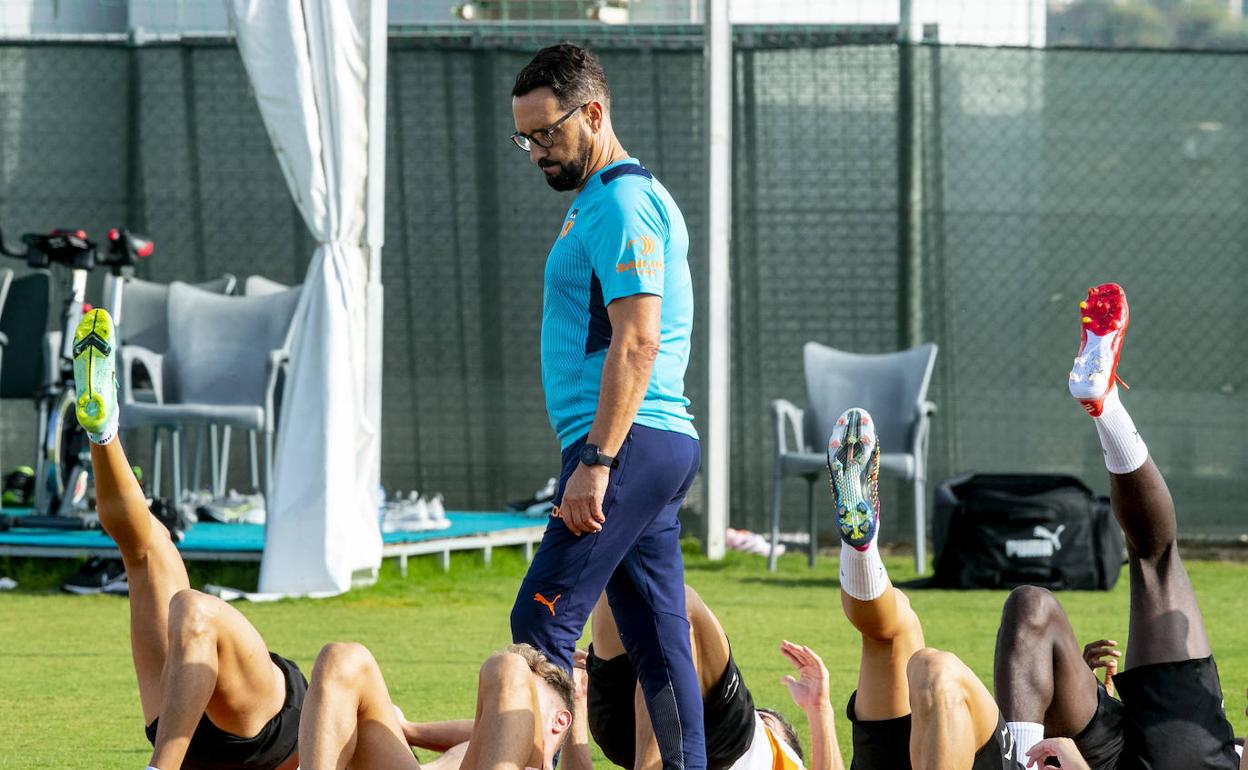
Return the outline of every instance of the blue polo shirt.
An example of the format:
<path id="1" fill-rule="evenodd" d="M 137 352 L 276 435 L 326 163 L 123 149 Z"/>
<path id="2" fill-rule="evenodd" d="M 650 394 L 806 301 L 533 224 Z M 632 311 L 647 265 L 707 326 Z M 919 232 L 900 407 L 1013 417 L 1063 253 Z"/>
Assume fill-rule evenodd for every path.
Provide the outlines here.
<path id="1" fill-rule="evenodd" d="M 589 432 L 597 411 L 603 366 L 612 331 L 606 307 L 618 298 L 648 293 L 662 298 L 660 348 L 635 424 L 697 437 L 684 393 L 683 380 L 689 357 L 693 317 L 693 295 L 688 259 L 688 234 L 682 214 L 667 190 L 636 159 L 628 158 L 606 166 L 589 179 L 571 205 L 546 261 L 541 342 L 542 377 L 549 419 L 564 449 Z"/>

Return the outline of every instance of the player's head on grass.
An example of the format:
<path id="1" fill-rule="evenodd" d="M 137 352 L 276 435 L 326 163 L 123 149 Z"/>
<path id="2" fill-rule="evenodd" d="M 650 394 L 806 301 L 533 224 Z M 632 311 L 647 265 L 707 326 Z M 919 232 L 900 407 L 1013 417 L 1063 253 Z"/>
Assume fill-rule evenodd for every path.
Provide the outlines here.
<path id="1" fill-rule="evenodd" d="M 769 730 L 792 749 L 797 756 L 804 761 L 805 757 L 801 742 L 794 727 L 782 714 L 772 709 L 758 708 L 757 711 L 760 717 Z"/>
<path id="2" fill-rule="evenodd" d="M 579 188 L 592 172 L 590 167 L 596 150 L 607 146 L 614 137 L 609 116 L 610 96 L 606 76 L 601 63 L 593 53 L 569 42 L 541 49 L 519 73 L 512 91 L 515 128 L 512 140 L 520 149 L 528 151 L 532 161 L 541 168 L 547 182 L 554 190 L 565 191 Z"/>

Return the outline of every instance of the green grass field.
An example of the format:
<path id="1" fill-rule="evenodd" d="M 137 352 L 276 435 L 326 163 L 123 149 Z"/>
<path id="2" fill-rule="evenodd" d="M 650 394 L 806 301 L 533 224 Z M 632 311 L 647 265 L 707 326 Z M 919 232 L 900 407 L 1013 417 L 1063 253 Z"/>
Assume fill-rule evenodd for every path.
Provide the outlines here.
<path id="1" fill-rule="evenodd" d="M 139 768 L 149 759 L 129 654 L 126 601 L 115 597 L 74 597 L 50 592 L 71 564 L 0 560 L 0 571 L 23 582 L 17 593 L 0 594 L 0 628 L 3 632 L 0 678 L 0 768 Z M 492 567 L 484 567 L 479 555 L 454 555 L 451 574 L 443 574 L 430 559 L 413 561 L 406 580 L 387 562 L 377 586 L 334 599 L 238 606 L 262 632 L 272 649 L 297 661 L 307 672 L 321 644 L 333 640 L 356 640 L 372 648 L 385 673 L 394 698 L 412 719 L 443 719 L 470 715 L 473 706 L 476 668 L 485 656 L 509 641 L 508 612 L 525 565 L 517 551 L 496 551 Z M 721 563 L 689 557 L 687 578 L 718 614 L 732 641 L 734 653 L 758 704 L 777 707 L 792 718 L 805 742 L 808 732 L 779 681 L 788 668 L 776 650 L 781 637 L 810 645 L 822 654 L 830 670 L 835 702 L 841 707 L 856 684 L 859 642 L 839 610 L 835 559 L 824 559 L 812 572 L 797 555 L 784 558 L 778 574 L 766 573 L 763 558 L 733 554 Z M 1189 566 L 1219 663 L 1230 716 L 1238 734 L 1245 732 L 1244 689 L 1248 684 L 1248 565 L 1194 560 Z M 991 661 L 1003 592 L 911 592 L 909 596 L 923 621 L 928 644 L 957 652 L 991 687 Z M 1125 641 L 1128 595 L 1125 575 L 1112 593 L 1066 593 L 1061 598 L 1082 641 L 1105 636 Z M 194 568 L 192 581 L 212 580 L 247 587 L 254 579 L 254 568 Z M 895 581 L 912 577 L 907 558 L 892 558 L 887 561 Z M 848 724 L 837 715 L 842 748 L 848 747 Z"/>

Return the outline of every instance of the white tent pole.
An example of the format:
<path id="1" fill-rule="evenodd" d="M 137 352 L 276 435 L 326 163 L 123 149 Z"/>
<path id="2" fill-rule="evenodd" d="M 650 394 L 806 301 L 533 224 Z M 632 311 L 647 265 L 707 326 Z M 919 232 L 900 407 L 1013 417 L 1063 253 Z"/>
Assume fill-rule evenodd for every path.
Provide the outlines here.
<path id="1" fill-rule="evenodd" d="M 708 220 L 709 224 L 708 415 L 708 434 L 706 444 L 707 492 L 705 550 L 707 557 L 718 560 L 724 556 L 726 529 L 729 523 L 730 451 L 730 321 L 731 151 L 732 33 L 727 1 L 705 0 L 705 12 L 708 116 L 709 180 Z"/>
<path id="2" fill-rule="evenodd" d="M 386 110 L 387 88 L 388 0 L 370 0 L 369 12 L 368 81 L 368 174 L 366 193 L 366 228 L 365 237 L 368 254 L 366 387 L 365 393 L 366 411 L 379 435 L 381 430 L 381 387 L 384 298 L 381 282 L 381 255 L 385 232 Z"/>

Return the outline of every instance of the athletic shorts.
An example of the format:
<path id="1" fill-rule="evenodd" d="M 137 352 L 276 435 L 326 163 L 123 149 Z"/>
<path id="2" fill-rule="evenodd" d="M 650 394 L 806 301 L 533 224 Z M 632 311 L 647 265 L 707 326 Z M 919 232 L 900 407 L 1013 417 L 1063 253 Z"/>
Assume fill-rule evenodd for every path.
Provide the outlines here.
<path id="1" fill-rule="evenodd" d="M 282 709 L 252 738 L 242 738 L 221 730 L 204 715 L 194 733 L 183 766 L 183 770 L 272 770 L 278 767 L 297 751 L 300 715 L 308 683 L 296 664 L 274 653 L 270 653 L 271 658 L 285 676 L 286 694 Z M 154 746 L 159 718 L 146 727 L 147 738 Z"/>
<path id="2" fill-rule="evenodd" d="M 1093 718 L 1073 740 L 1091 770 L 1117 770 L 1119 759 L 1123 755 L 1125 708 L 1122 703 L 1108 694 L 1104 686 L 1098 682 L 1098 706 Z"/>
<path id="3" fill-rule="evenodd" d="M 847 717 L 852 727 L 853 757 L 850 770 L 911 770 L 909 749 L 911 732 L 911 715 L 883 720 L 864 721 L 857 719 L 855 712 L 856 692 L 851 695 L 847 708 Z M 1012 738 L 1006 729 L 1003 717 L 999 713 L 998 722 L 991 738 L 977 750 L 971 770 L 1020 770 Z"/>
<path id="4" fill-rule="evenodd" d="M 1233 732 L 1224 712 L 1222 691 L 1215 660 L 1211 657 L 1134 667 L 1115 676 L 1114 681 L 1124 706 L 1123 734 L 1125 746 L 1117 768 L 1146 770 L 1237 770 L 1238 764 Z"/>
<path id="5" fill-rule="evenodd" d="M 588 721 L 592 736 L 609 761 L 620 767 L 633 768 L 635 756 L 635 691 L 638 679 L 626 654 L 605 661 L 595 656 L 591 645 L 586 667 L 589 678 L 587 699 Z M 729 661 L 722 676 L 704 696 L 704 719 L 708 770 L 727 770 L 749 750 L 755 731 L 755 708 L 753 700 L 730 653 Z"/>

